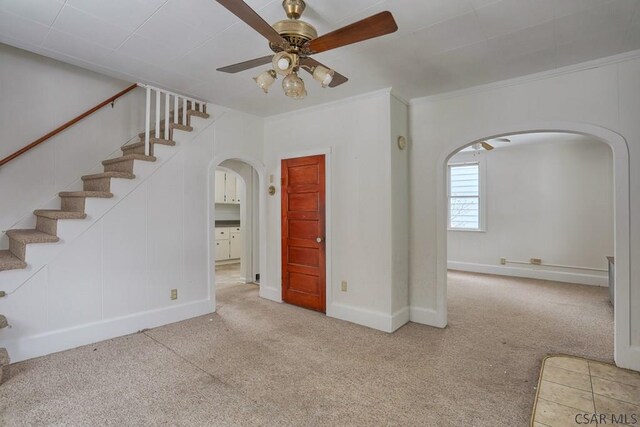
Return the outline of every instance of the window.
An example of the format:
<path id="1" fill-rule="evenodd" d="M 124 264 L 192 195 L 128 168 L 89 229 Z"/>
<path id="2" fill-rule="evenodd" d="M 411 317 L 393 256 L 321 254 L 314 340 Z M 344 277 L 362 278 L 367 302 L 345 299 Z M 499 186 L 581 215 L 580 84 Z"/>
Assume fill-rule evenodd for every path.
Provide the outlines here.
<path id="1" fill-rule="evenodd" d="M 479 162 L 468 163 L 450 164 L 448 177 L 449 217 L 448 225 L 450 230 L 462 230 L 483 231 L 483 210 L 481 170 L 481 166 Z"/>

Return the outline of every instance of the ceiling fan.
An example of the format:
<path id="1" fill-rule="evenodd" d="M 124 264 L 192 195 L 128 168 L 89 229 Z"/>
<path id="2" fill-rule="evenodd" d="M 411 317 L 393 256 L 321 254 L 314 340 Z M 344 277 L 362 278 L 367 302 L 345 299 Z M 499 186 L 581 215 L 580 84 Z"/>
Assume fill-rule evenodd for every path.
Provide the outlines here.
<path id="1" fill-rule="evenodd" d="M 495 147 L 492 146 L 492 145 L 485 141 L 481 141 L 481 142 L 476 143 L 471 146 L 474 150 L 478 151 L 482 149 L 489 151 L 493 150 Z"/>
<path id="2" fill-rule="evenodd" d="M 475 151 L 478 151 L 482 149 L 489 151 L 493 150 L 495 147 L 487 141 L 481 141 L 477 143 L 476 143 L 471 146 Z M 495 138 L 490 140 L 496 143 L 499 143 L 499 146 L 510 143 L 512 141 L 508 138 L 502 137 L 498 138 Z"/>
<path id="3" fill-rule="evenodd" d="M 379 13 L 341 28 L 319 37 L 315 28 L 310 24 L 300 19 L 306 7 L 304 0 L 283 0 L 282 5 L 288 18 L 270 25 L 242 0 L 215 0 L 266 38 L 273 54 L 220 68 L 216 71 L 235 73 L 271 63 L 273 68 L 265 71 L 253 79 L 266 94 L 279 75 L 284 76 L 282 85 L 285 95 L 295 99 L 303 99 L 307 94 L 303 80 L 298 75 L 298 70 L 303 69 L 324 87 L 336 87 L 348 81 L 346 77 L 310 57 L 311 55 L 395 32 L 398 28 L 392 14 L 387 11 Z"/>

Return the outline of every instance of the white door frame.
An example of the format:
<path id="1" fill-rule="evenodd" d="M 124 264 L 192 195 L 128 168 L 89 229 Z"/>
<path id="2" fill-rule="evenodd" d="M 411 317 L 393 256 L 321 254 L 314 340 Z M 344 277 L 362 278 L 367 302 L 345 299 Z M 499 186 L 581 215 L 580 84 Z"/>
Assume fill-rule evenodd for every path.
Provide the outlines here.
<path id="1" fill-rule="evenodd" d="M 447 211 L 446 188 L 446 166 L 450 158 L 462 148 L 484 140 L 517 134 L 553 132 L 578 134 L 589 136 L 608 144 L 612 148 L 614 167 L 614 217 L 615 231 L 614 246 L 616 289 L 614 301 L 614 358 L 618 366 L 640 370 L 640 347 L 631 345 L 631 307 L 630 260 L 630 195 L 629 152 L 626 140 L 619 134 L 605 128 L 588 124 L 569 122 L 541 122 L 487 129 L 481 130 L 465 137 L 450 142 L 440 158 L 437 167 L 437 235 L 436 287 L 437 291 L 435 316 L 433 326 L 444 327 L 447 323 Z"/>

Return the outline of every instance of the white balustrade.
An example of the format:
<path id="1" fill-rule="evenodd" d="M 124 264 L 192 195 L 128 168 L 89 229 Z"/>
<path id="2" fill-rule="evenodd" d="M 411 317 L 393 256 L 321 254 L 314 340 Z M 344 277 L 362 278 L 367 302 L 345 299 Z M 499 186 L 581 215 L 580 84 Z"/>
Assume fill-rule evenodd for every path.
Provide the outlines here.
<path id="1" fill-rule="evenodd" d="M 179 124 L 187 126 L 187 112 L 189 105 L 192 110 L 206 113 L 206 102 L 178 94 L 152 86 L 138 83 L 138 86 L 145 88 L 146 93 L 145 127 L 144 138 L 145 154 L 150 156 L 151 150 L 151 121 L 152 113 L 155 114 L 155 123 L 154 138 L 160 139 L 161 134 L 161 121 L 164 120 L 164 139 L 170 139 L 170 134 L 171 124 Z M 155 92 L 155 104 L 152 100 L 152 93 Z M 180 114 L 179 107 L 182 104 L 182 114 Z M 171 111 L 171 104 L 173 104 L 173 111 Z M 164 96 L 164 107 L 162 105 Z M 170 101 L 173 96 L 173 103 Z"/>

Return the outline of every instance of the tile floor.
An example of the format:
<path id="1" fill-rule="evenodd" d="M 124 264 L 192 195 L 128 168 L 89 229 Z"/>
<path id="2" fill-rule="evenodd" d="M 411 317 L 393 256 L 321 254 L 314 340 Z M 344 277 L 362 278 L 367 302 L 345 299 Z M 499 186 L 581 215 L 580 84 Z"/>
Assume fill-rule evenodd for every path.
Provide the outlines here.
<path id="1" fill-rule="evenodd" d="M 640 373 L 633 372 L 618 368 L 612 365 L 569 356 L 554 356 L 544 359 L 532 422 L 534 427 L 548 426 L 555 427 L 586 425 L 640 425 Z"/>

